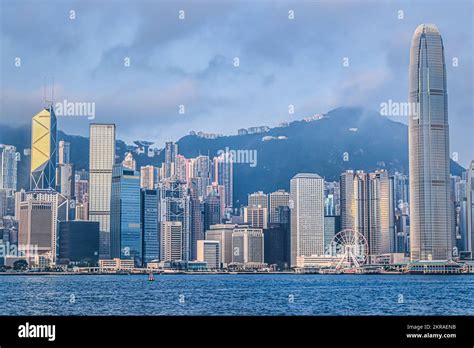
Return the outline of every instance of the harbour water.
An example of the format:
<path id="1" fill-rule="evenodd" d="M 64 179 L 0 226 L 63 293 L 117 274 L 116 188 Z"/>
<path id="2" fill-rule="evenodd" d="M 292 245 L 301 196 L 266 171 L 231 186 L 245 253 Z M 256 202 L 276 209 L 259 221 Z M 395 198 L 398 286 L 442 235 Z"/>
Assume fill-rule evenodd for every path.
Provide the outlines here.
<path id="1" fill-rule="evenodd" d="M 197 315 L 397 315 L 474 315 L 474 275 L 278 275 L 185 275 L 155 275 L 155 281 L 148 281 L 148 275 L 46 275 L 42 276 L 16 275 L 0 277 L 0 315 Z"/>

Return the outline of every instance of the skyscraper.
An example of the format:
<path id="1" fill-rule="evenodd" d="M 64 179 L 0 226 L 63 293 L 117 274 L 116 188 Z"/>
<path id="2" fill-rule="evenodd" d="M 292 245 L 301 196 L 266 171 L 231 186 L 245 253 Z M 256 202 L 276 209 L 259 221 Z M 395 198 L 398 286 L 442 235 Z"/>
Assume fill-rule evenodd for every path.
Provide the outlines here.
<path id="1" fill-rule="evenodd" d="M 278 208 L 282 206 L 288 206 L 289 202 L 289 193 L 284 191 L 285 190 L 280 190 L 270 193 L 269 198 L 269 222 L 272 223 L 279 223 L 279 215 Z"/>
<path id="2" fill-rule="evenodd" d="M 291 219 L 291 267 L 297 266 L 297 257 L 303 256 L 324 255 L 324 180 L 317 174 L 300 173 L 294 176 L 290 182 L 290 197 Z"/>
<path id="3" fill-rule="evenodd" d="M 232 208 L 233 204 L 233 163 L 232 156 L 228 153 L 224 153 L 219 156 L 214 158 L 215 181 L 220 185 L 224 186 L 224 192 L 225 208 Z"/>
<path id="4" fill-rule="evenodd" d="M 17 189 L 17 162 L 19 154 L 16 151 L 16 146 L 0 144 L 0 161 L 1 159 L 0 168 L 0 189 L 6 189 L 16 191 Z"/>
<path id="5" fill-rule="evenodd" d="M 232 233 L 232 251 L 233 249 L 232 260 L 233 263 L 250 264 L 264 264 L 264 245 L 263 230 L 246 226 L 237 226 Z"/>
<path id="6" fill-rule="evenodd" d="M 474 254 L 474 161 L 471 161 L 467 173 L 467 183 L 466 187 L 467 203 L 467 239 L 468 251 Z"/>
<path id="7" fill-rule="evenodd" d="M 60 140 L 58 144 L 58 164 L 66 164 L 70 163 L 70 143 L 63 140 Z"/>
<path id="8" fill-rule="evenodd" d="M 31 155 L 30 182 L 30 187 L 32 190 L 47 189 L 56 189 L 56 142 L 57 120 L 52 106 L 48 106 L 32 118 Z"/>
<path id="9" fill-rule="evenodd" d="M 210 226 L 209 230 L 206 231 L 205 236 L 206 240 L 214 240 L 219 241 L 220 245 L 221 259 L 222 265 L 225 269 L 232 261 L 232 236 L 234 229 L 237 225 L 229 224 L 218 224 Z"/>
<path id="10" fill-rule="evenodd" d="M 447 98 L 446 72 L 443 41 L 436 26 L 432 24 L 423 24 L 418 26 L 413 34 L 410 53 L 409 80 L 409 102 L 417 107 L 412 107 L 409 120 L 409 173 L 410 195 L 410 214 L 411 224 L 410 229 L 411 260 L 444 260 L 451 259 L 453 246 L 452 213 L 450 205 L 449 144 L 448 109 Z"/>
<path id="11" fill-rule="evenodd" d="M 47 258 L 52 262 L 55 263 L 58 252 L 57 244 L 58 240 L 58 227 L 60 222 L 68 220 L 69 210 L 68 200 L 64 196 L 57 192 L 52 190 L 43 190 L 39 191 L 33 191 L 26 194 L 26 200 L 20 204 L 19 242 L 24 245 L 39 245 L 38 253 L 47 254 Z M 45 212 L 40 211 L 45 209 Z"/>
<path id="12" fill-rule="evenodd" d="M 369 255 L 378 255 L 384 253 L 395 252 L 395 217 L 393 191 L 393 181 L 389 176 L 387 170 L 378 170 L 372 173 L 365 173 L 362 171 L 347 171 L 341 175 L 341 221 L 346 224 L 341 229 L 353 229 L 365 237 L 367 241 L 369 249 Z"/>
<path id="13" fill-rule="evenodd" d="M 160 184 L 159 188 L 160 194 L 159 217 L 162 224 L 166 222 L 181 222 L 179 229 L 182 234 L 180 241 L 182 248 L 180 260 L 186 261 L 190 260 L 192 243 L 191 236 L 191 199 L 188 194 L 186 184 L 176 180 L 168 180 L 169 181 Z M 167 225 L 173 236 L 178 226 L 171 225 Z M 165 237 L 162 232 L 161 238 L 163 247 L 163 238 Z"/>
<path id="14" fill-rule="evenodd" d="M 267 208 L 263 208 L 258 206 L 254 206 L 250 207 L 245 207 L 244 210 L 244 223 L 247 224 L 252 227 L 266 229 L 268 224 L 268 213 Z"/>
<path id="15" fill-rule="evenodd" d="M 174 142 L 166 142 L 165 145 L 165 155 L 164 170 L 163 177 L 165 178 L 169 178 L 173 175 L 175 174 L 175 167 L 176 157 L 178 154 L 178 145 L 173 143 Z"/>
<path id="16" fill-rule="evenodd" d="M 140 186 L 142 189 L 146 189 L 151 190 L 155 189 L 159 180 L 158 175 L 158 168 L 151 165 L 146 165 L 148 166 L 141 166 L 140 169 Z"/>
<path id="17" fill-rule="evenodd" d="M 248 207 L 254 207 L 267 208 L 268 211 L 268 195 L 264 193 L 261 191 L 258 192 L 255 192 L 248 195 Z"/>
<path id="18" fill-rule="evenodd" d="M 112 178 L 111 206 L 110 215 L 110 232 L 111 258 L 131 259 L 135 261 L 135 266 L 142 266 L 143 259 L 142 242 L 141 213 L 141 195 L 139 177 L 138 172 L 126 167 L 121 164 L 117 164 L 113 165 Z"/>
<path id="19" fill-rule="evenodd" d="M 112 168 L 115 162 L 115 124 L 90 124 L 89 167 L 89 219 L 92 221 L 98 221 L 100 225 L 100 240 L 99 257 L 103 259 L 110 259 L 110 203 L 112 175 Z"/>
<path id="20" fill-rule="evenodd" d="M 220 242 L 216 240 L 197 240 L 197 254 L 196 259 L 197 261 L 206 262 L 208 269 L 217 269 L 221 267 L 221 259 Z"/>
<path id="21" fill-rule="evenodd" d="M 159 260 L 160 256 L 160 241 L 158 215 L 158 202 L 159 196 L 157 190 L 153 190 L 143 189 L 141 193 L 142 202 L 141 217 L 143 232 L 143 262 L 146 264 L 154 260 Z"/>

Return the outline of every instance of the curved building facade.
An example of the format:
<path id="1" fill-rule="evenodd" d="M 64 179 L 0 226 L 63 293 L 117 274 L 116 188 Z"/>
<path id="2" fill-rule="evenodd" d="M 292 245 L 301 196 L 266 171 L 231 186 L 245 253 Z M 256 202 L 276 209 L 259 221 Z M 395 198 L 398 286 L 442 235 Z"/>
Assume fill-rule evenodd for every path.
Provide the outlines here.
<path id="1" fill-rule="evenodd" d="M 409 122 L 409 167 L 410 195 L 410 246 L 411 260 L 444 260 L 451 259 L 453 243 L 453 236 L 451 224 L 449 160 L 449 137 L 446 71 L 443 40 L 436 26 L 431 24 L 422 24 L 416 28 L 412 39 L 410 55 L 409 78 L 409 101 L 412 107 Z"/>

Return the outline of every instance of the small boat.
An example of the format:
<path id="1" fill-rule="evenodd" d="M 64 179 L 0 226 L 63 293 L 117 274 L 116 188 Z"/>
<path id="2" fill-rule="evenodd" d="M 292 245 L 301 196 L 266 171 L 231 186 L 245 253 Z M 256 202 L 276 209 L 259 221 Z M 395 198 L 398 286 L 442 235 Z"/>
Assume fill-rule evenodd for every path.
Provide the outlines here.
<path id="1" fill-rule="evenodd" d="M 148 280 L 149 281 L 154 281 L 155 279 L 153 273 L 149 273 Z"/>

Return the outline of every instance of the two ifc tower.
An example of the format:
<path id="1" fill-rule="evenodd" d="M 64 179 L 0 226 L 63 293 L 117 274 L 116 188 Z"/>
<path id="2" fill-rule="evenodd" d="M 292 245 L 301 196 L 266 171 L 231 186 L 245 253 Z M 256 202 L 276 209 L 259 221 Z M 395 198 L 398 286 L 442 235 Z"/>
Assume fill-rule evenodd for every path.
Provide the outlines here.
<path id="1" fill-rule="evenodd" d="M 418 107 L 409 118 L 409 173 L 410 195 L 410 253 L 412 261 L 425 260 L 448 260 L 452 258 L 454 239 L 451 223 L 450 195 L 449 184 L 450 180 L 449 161 L 449 134 L 446 71 L 443 41 L 439 31 L 434 24 L 422 24 L 416 28 L 411 43 L 409 73 L 409 102 Z M 51 103 L 32 118 L 31 173 L 30 185 L 32 190 L 54 189 L 56 172 L 56 142 L 57 120 Z"/>

